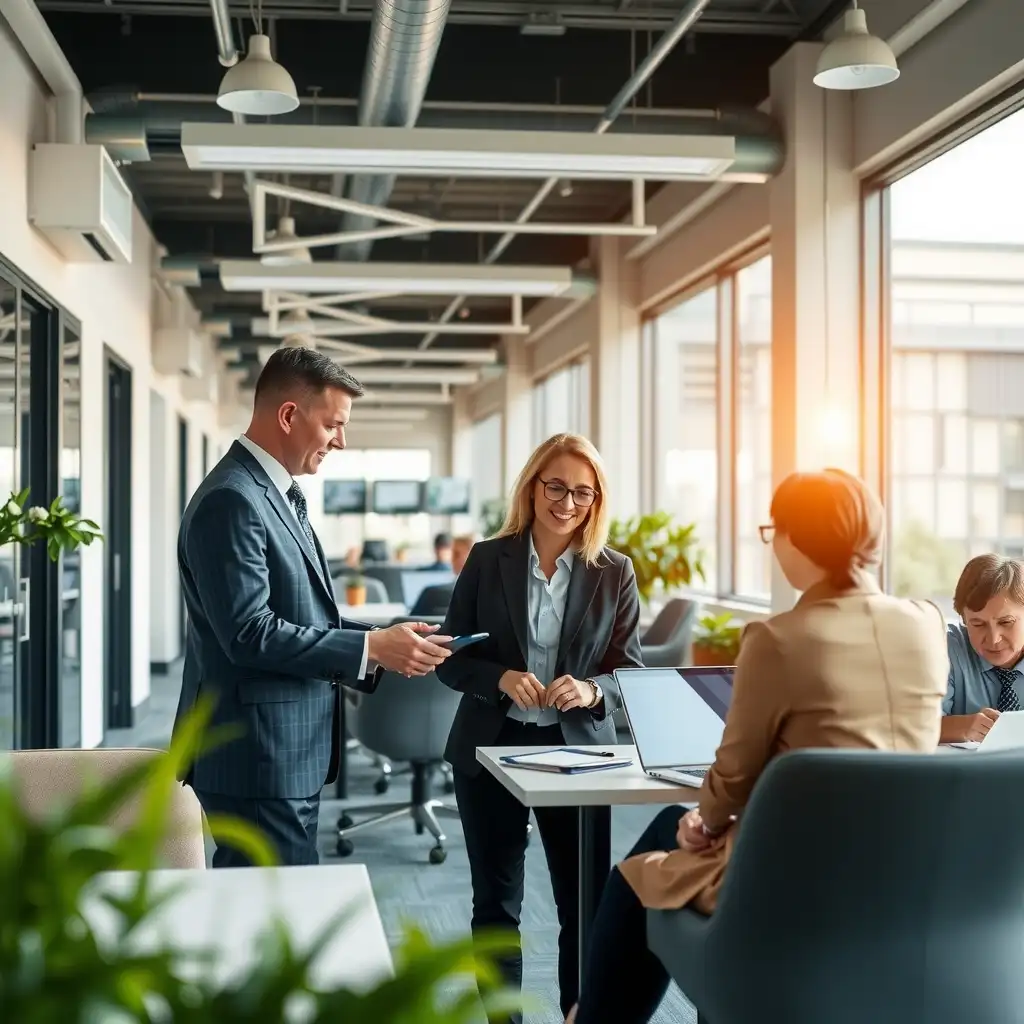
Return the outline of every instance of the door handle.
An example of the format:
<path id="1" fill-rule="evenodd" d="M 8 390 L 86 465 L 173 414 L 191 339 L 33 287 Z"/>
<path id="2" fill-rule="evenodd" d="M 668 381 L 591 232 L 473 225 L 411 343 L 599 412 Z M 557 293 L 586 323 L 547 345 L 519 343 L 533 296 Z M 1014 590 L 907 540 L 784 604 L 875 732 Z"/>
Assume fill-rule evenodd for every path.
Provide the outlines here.
<path id="1" fill-rule="evenodd" d="M 115 592 L 119 592 L 121 588 L 121 558 L 120 553 L 114 553 L 113 558 L 113 584 Z"/>
<path id="2" fill-rule="evenodd" d="M 19 638 L 19 642 L 24 642 L 30 639 L 30 577 L 23 577 L 18 580 L 20 601 L 19 604 L 21 615 L 22 632 Z"/>

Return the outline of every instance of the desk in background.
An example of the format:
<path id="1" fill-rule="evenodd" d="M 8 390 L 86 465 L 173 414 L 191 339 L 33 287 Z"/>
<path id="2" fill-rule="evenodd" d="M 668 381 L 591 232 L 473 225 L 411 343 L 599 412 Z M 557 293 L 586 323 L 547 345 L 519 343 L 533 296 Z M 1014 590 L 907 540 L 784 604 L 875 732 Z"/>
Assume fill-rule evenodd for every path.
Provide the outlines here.
<path id="1" fill-rule="evenodd" d="M 368 989 L 394 976 L 393 963 L 366 869 L 364 865 L 326 865 L 295 867 L 169 870 L 154 871 L 151 877 L 154 894 L 175 887 L 180 890 L 151 916 L 135 935 L 134 949 L 153 949 L 159 940 L 181 950 L 209 950 L 216 954 L 215 978 L 222 984 L 255 964 L 255 939 L 278 919 L 284 923 L 298 950 L 305 950 L 334 916 L 350 907 L 353 912 L 324 950 L 311 974 L 316 987 Z M 97 877 L 95 895 L 86 901 L 82 911 L 101 941 L 111 938 L 116 919 L 111 908 L 98 898 L 99 893 L 126 895 L 134 884 L 135 872 L 108 872 Z"/>
<path id="2" fill-rule="evenodd" d="M 634 745 L 619 745 L 596 748 L 611 751 L 618 757 L 630 757 L 633 763 L 628 767 L 573 775 L 510 767 L 499 761 L 504 756 L 523 753 L 532 748 L 514 747 L 477 747 L 477 760 L 513 795 L 526 807 L 576 807 L 579 814 L 580 837 L 579 856 L 580 915 L 579 924 L 580 969 L 582 974 L 592 921 L 611 866 L 610 845 L 610 809 L 614 805 L 696 803 L 698 790 L 691 787 L 674 785 L 650 778 L 641 769 Z"/>

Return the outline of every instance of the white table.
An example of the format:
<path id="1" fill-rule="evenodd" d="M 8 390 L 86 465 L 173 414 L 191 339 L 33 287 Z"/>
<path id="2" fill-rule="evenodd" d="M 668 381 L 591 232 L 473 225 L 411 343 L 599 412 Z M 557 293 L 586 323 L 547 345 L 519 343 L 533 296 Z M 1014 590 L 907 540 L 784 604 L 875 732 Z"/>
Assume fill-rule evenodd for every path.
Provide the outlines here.
<path id="1" fill-rule="evenodd" d="M 379 626 L 390 625 L 395 618 L 408 616 L 408 611 L 405 605 L 397 602 L 377 603 L 369 603 L 353 606 L 338 601 L 337 606 L 339 613 L 342 617 Z"/>
<path id="2" fill-rule="evenodd" d="M 353 916 L 339 929 L 318 960 L 310 976 L 315 986 L 366 990 L 394 976 L 392 958 L 364 864 L 295 867 L 167 870 L 152 873 L 154 893 L 175 886 L 180 891 L 149 918 L 136 936 L 137 949 L 153 949 L 158 942 L 182 950 L 211 950 L 217 954 L 215 977 L 221 985 L 255 963 L 254 940 L 277 920 L 284 922 L 298 950 L 305 949 L 338 912 L 351 907 Z M 115 919 L 112 910 L 98 899 L 87 899 L 84 910 L 99 939 L 112 936 Z M 129 894 L 135 881 L 135 872 L 110 872 L 99 876 L 95 884 L 100 892 Z"/>
<path id="3" fill-rule="evenodd" d="M 597 748 L 632 760 L 632 764 L 626 767 L 573 775 L 510 767 L 500 761 L 501 757 L 547 748 L 501 747 L 477 747 L 477 760 L 511 793 L 526 807 L 577 807 L 579 815 L 579 932 L 580 970 L 582 974 L 592 921 L 611 866 L 610 849 L 610 808 L 616 805 L 697 803 L 698 788 L 670 784 L 644 775 L 634 746 L 616 745 Z"/>

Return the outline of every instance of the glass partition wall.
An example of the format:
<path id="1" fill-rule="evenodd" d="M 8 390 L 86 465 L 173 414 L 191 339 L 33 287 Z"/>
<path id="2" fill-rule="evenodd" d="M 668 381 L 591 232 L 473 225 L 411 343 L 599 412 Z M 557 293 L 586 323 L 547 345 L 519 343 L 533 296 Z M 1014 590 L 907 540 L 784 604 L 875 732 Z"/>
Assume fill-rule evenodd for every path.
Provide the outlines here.
<path id="1" fill-rule="evenodd" d="M 80 741 L 81 697 L 76 644 L 66 647 L 63 640 L 77 610 L 77 564 L 50 562 L 43 545 L 28 548 L 14 543 L 0 548 L 0 749 L 73 745 Z M 74 472 L 68 471 L 70 501 L 78 501 L 77 457 L 63 451 L 64 409 L 68 390 L 64 365 L 65 354 L 78 359 L 78 326 L 60 308 L 21 277 L 15 269 L 0 260 L 0 501 L 28 488 L 30 504 L 48 505 L 61 490 L 66 466 L 74 465 Z M 72 450 L 78 451 L 77 429 L 71 435 Z"/>

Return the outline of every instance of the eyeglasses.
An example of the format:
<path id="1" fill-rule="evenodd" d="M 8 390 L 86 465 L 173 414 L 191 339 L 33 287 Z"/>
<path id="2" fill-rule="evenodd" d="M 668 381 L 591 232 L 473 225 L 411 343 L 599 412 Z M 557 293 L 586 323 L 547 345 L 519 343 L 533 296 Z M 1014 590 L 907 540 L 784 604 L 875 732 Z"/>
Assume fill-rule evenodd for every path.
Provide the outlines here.
<path id="1" fill-rule="evenodd" d="M 776 527 L 773 524 L 759 526 L 759 532 L 761 540 L 764 544 L 770 544 L 774 537 Z"/>
<path id="2" fill-rule="evenodd" d="M 599 492 L 591 488 L 585 487 L 570 488 L 560 481 L 555 480 L 547 481 L 539 479 L 543 485 L 545 497 L 554 502 L 563 501 L 567 494 L 571 494 L 574 505 L 578 507 L 589 507 L 593 505 Z"/>

